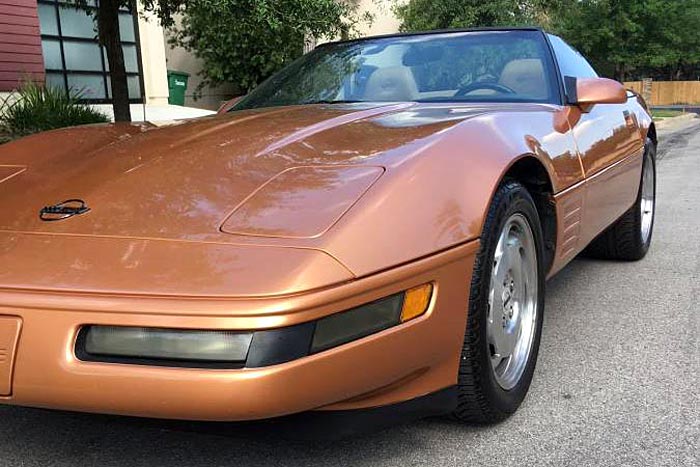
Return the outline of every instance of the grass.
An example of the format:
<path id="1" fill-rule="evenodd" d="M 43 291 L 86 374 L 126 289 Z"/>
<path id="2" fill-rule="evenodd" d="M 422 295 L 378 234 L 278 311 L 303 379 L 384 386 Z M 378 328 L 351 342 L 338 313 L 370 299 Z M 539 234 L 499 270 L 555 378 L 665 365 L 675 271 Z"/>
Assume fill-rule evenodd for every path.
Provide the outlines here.
<path id="1" fill-rule="evenodd" d="M 23 84 L 18 91 L 0 101 L 0 141 L 12 139 L 43 131 L 72 126 L 97 123 L 105 123 L 109 121 L 106 115 L 81 102 L 82 92 L 72 90 L 67 93 L 63 89 L 47 86 L 43 86 L 28 81 Z"/>
<path id="2" fill-rule="evenodd" d="M 673 110 L 652 110 L 652 116 L 654 120 L 658 120 L 662 119 L 675 117 L 683 115 L 684 113 L 683 111 Z"/>

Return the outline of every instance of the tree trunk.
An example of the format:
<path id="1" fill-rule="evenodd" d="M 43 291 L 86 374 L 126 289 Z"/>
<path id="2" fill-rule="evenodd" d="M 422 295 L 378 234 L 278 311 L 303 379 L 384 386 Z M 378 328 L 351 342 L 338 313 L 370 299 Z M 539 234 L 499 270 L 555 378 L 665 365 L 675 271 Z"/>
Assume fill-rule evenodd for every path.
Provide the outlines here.
<path id="1" fill-rule="evenodd" d="M 620 82 L 624 82 L 625 78 L 625 65 L 618 62 L 616 63 L 615 64 L 614 75 L 614 79 Z"/>
<path id="2" fill-rule="evenodd" d="M 119 0 L 100 0 L 97 14 L 98 20 L 98 34 L 100 42 L 105 48 L 110 70 L 111 91 L 115 121 L 131 121 L 129 102 L 127 78 L 120 36 L 118 16 Z"/>

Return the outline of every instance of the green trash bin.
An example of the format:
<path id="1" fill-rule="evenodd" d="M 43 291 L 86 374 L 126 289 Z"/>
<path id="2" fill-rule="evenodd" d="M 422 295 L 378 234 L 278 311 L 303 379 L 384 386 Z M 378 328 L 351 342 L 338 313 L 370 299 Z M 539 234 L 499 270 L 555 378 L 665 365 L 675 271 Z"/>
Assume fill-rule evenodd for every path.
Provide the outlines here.
<path id="1" fill-rule="evenodd" d="M 168 70 L 168 74 L 169 96 L 168 100 L 169 104 L 184 106 L 185 102 L 185 94 L 188 83 L 189 73 L 178 71 Z"/>

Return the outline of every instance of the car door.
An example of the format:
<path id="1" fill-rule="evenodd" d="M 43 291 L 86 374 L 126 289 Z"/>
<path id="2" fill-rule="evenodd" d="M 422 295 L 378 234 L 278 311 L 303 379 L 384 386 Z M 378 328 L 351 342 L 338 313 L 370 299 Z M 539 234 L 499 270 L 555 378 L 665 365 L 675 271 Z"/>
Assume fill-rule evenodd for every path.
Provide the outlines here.
<path id="1" fill-rule="evenodd" d="M 631 111 L 630 106 L 626 104 L 598 104 L 584 111 L 577 111 L 577 118 L 571 121 L 574 138 L 576 142 L 585 178 L 585 190 L 580 241 L 582 245 L 586 244 L 621 216 L 635 201 L 640 179 L 643 148 L 643 143 L 639 126 L 635 113 Z M 549 35 L 550 42 L 554 51 L 562 77 L 590 78 L 599 76 L 582 56 L 559 38 Z"/>

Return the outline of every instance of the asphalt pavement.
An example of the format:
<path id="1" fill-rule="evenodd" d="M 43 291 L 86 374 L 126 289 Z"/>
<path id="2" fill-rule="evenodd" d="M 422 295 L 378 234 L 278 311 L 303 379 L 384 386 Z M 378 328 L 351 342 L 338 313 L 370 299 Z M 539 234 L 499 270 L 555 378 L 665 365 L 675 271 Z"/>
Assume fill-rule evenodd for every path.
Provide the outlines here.
<path id="1" fill-rule="evenodd" d="M 441 419 L 428 419 L 341 441 L 290 441 L 263 425 L 199 425 L 0 406 L 0 466 L 207 466 L 461 466 L 699 466 L 700 415 L 698 326 L 700 313 L 700 120 L 666 130 L 660 137 L 657 216 L 652 248 L 644 261 L 629 263 L 577 259 L 548 283 L 545 322 L 539 361 L 531 390 L 519 412 L 505 422 L 491 427 L 464 426 Z"/>

